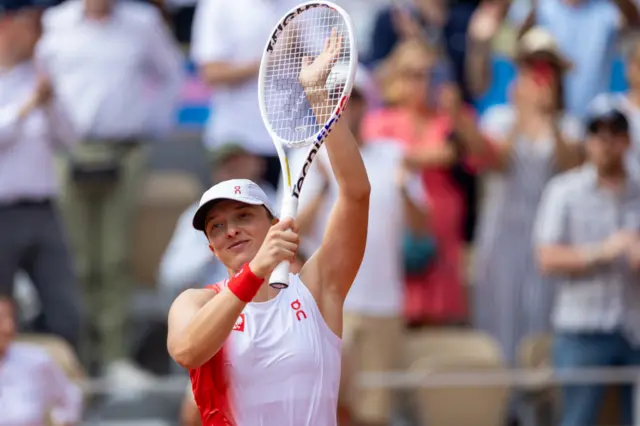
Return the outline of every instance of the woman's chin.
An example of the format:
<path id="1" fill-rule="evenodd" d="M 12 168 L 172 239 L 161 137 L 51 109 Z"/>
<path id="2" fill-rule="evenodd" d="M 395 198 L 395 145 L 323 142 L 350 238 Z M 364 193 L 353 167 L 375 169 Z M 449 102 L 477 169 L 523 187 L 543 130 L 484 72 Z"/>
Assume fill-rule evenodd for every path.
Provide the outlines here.
<path id="1" fill-rule="evenodd" d="M 251 262 L 255 256 L 255 254 L 247 250 L 239 253 L 235 253 L 233 257 L 230 260 L 230 264 L 234 265 L 233 269 L 238 270 L 245 264 Z"/>

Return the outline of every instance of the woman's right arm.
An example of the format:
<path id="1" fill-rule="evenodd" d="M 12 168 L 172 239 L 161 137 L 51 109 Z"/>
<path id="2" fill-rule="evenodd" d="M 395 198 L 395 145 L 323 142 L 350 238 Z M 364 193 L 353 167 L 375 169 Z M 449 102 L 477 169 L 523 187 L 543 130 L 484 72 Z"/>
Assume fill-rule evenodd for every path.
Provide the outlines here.
<path id="1" fill-rule="evenodd" d="M 266 278 L 280 262 L 293 259 L 298 248 L 299 239 L 296 225 L 292 218 L 285 218 L 270 228 L 260 249 L 252 261 L 244 266 L 228 280 L 225 288 L 217 294 L 210 290 L 194 289 L 186 290 L 175 300 L 170 309 L 168 319 L 168 335 L 167 346 L 170 355 L 177 363 L 187 369 L 194 369 L 200 367 L 214 356 L 222 346 L 229 335 L 246 304 L 250 302 L 257 293 Z"/>
<path id="2" fill-rule="evenodd" d="M 170 308 L 168 322 L 168 339 L 167 343 L 169 354 L 178 364 L 187 369 L 194 369 L 200 367 L 215 355 L 228 337 L 246 304 L 233 294 L 230 289 L 226 288 L 216 295 L 212 290 L 194 289 L 188 289 L 178 296 Z"/>

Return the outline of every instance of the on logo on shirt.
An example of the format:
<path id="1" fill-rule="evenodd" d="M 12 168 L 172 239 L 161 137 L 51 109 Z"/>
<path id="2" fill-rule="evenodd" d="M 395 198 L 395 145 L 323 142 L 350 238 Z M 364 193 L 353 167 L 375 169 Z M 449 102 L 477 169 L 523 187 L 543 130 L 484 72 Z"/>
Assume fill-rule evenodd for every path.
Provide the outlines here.
<path id="1" fill-rule="evenodd" d="M 291 303 L 291 308 L 295 311 L 297 320 L 300 321 L 307 318 L 307 316 L 305 312 L 302 308 L 300 301 L 297 299 Z"/>
<path id="2" fill-rule="evenodd" d="M 245 324 L 245 314 L 243 313 L 241 313 L 236 322 L 232 330 L 235 331 L 237 331 L 244 332 Z"/>

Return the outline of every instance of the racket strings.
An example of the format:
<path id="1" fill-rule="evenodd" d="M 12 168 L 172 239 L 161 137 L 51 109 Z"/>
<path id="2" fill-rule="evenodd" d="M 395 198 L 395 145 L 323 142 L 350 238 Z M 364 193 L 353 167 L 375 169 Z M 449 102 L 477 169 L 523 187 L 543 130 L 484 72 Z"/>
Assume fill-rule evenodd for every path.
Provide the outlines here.
<path id="1" fill-rule="evenodd" d="M 300 13 L 289 22 L 277 39 L 274 49 L 265 65 L 264 92 L 264 104 L 268 122 L 273 132 L 290 146 L 307 144 L 320 129 L 308 102 L 303 88 L 299 81 L 299 77 L 304 57 L 314 59 L 324 51 L 325 43 L 334 28 L 342 39 L 342 47 L 337 63 L 348 63 L 351 56 L 349 32 L 343 17 L 338 11 L 327 7 L 316 7 Z M 337 107 L 342 95 L 341 87 L 348 76 L 330 72 L 324 85 L 320 81 L 318 85 L 328 90 L 329 99 L 323 108 L 327 111 L 318 111 L 322 115 L 329 115 Z"/>

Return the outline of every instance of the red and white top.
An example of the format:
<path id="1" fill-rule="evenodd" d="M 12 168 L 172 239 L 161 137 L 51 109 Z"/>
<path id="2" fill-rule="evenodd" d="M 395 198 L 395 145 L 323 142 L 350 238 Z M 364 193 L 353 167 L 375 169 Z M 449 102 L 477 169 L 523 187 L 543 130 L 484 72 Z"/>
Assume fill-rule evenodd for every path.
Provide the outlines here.
<path id="1" fill-rule="evenodd" d="M 190 371 L 194 396 L 201 413 L 203 426 L 222 426 L 234 424 L 238 426 L 335 426 L 341 365 L 341 339 L 330 330 L 323 318 L 313 296 L 297 275 L 291 274 L 288 288 L 279 292 L 275 298 L 265 302 L 247 304 L 222 350 L 202 367 Z M 226 286 L 225 282 L 215 285 L 219 288 Z"/>

